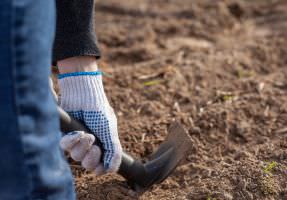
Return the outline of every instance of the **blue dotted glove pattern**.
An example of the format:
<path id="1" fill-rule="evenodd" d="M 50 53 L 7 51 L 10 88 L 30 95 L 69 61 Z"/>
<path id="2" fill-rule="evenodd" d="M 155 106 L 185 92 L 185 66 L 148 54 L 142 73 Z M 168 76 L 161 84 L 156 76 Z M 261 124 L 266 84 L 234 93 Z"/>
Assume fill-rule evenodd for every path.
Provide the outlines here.
<path id="1" fill-rule="evenodd" d="M 104 168 L 107 169 L 111 166 L 111 161 L 115 152 L 114 146 L 113 146 L 111 134 L 110 129 L 109 122 L 106 116 L 100 111 L 70 111 L 69 114 L 76 119 L 83 122 L 101 142 L 103 144 L 104 152 Z"/>

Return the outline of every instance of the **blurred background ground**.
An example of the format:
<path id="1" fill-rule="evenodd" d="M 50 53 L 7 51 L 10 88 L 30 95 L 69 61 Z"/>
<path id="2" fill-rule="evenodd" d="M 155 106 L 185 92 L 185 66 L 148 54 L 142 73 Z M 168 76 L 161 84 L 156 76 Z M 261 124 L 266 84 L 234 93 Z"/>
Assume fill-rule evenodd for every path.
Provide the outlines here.
<path id="1" fill-rule="evenodd" d="M 117 113 L 120 137 L 125 150 L 140 158 L 146 158 L 165 137 L 167 125 L 174 120 L 180 120 L 184 125 L 195 142 L 192 153 L 183 164 L 164 182 L 139 197 L 130 190 L 124 180 L 116 175 L 108 175 L 98 178 L 81 170 L 78 166 L 72 165 L 75 176 L 79 200 L 132 199 L 152 200 L 185 199 L 219 200 L 266 199 L 287 200 L 287 0 L 281 0 L 154 0 L 98 0 L 96 7 L 96 30 L 103 55 L 100 65 L 107 75 L 105 79 L 106 90 L 113 106 Z"/>

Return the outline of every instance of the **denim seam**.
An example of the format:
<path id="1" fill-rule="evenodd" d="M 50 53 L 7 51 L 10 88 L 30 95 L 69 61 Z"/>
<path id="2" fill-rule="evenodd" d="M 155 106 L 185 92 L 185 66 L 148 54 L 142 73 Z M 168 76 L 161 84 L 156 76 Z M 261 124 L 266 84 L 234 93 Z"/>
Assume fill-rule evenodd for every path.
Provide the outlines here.
<path id="1" fill-rule="evenodd" d="M 15 77 L 17 74 L 17 70 L 16 66 L 17 60 L 15 45 L 16 36 L 17 38 L 15 31 L 14 32 L 15 26 L 15 14 L 16 12 L 13 6 L 13 1 L 11 1 L 12 6 L 11 9 L 11 22 L 10 20 L 11 26 L 11 66 L 12 64 L 11 70 L 12 86 L 14 95 L 13 96 L 14 106 L 16 117 L 17 122 L 16 123 L 17 128 L 18 132 L 20 135 L 20 143 L 22 151 L 23 157 L 25 158 L 25 150 L 23 145 L 23 141 L 22 132 L 20 128 L 19 118 L 20 114 L 20 109 L 18 105 L 19 105 L 17 99 L 17 82 L 15 78 Z M 33 184 L 29 168 L 26 164 L 25 159 L 24 159 L 25 168 L 26 168 L 29 173 L 28 172 L 27 178 L 29 178 L 28 185 L 29 183 L 28 190 L 29 192 L 26 194 L 28 198 L 27 200 L 30 199 L 32 199 L 31 193 L 33 186 Z"/>

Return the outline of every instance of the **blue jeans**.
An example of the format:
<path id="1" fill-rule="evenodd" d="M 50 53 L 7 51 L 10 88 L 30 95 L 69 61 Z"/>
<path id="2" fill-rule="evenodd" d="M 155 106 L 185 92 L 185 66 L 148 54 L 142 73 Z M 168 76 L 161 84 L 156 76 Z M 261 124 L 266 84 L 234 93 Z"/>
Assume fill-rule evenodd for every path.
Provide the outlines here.
<path id="1" fill-rule="evenodd" d="M 28 199 L 67 200 L 75 199 L 73 183 L 70 169 L 59 147 L 59 140 L 61 136 L 59 129 L 59 121 L 54 100 L 50 91 L 48 78 L 50 74 L 51 54 L 55 28 L 55 6 L 53 0 L 0 0 L 0 200 L 24 200 Z"/>

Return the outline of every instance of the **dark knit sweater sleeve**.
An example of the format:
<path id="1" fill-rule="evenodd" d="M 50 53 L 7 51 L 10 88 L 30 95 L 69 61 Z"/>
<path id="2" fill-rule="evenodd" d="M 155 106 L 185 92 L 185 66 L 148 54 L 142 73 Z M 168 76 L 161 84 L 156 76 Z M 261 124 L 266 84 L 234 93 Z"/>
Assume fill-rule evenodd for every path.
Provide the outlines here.
<path id="1" fill-rule="evenodd" d="M 97 41 L 94 26 L 94 0 L 56 0 L 57 12 L 57 19 L 56 34 L 54 43 L 53 54 L 53 61 L 55 62 L 59 60 L 71 57 L 87 55 L 94 56 L 99 59 L 100 53 L 99 49 L 97 45 Z"/>

